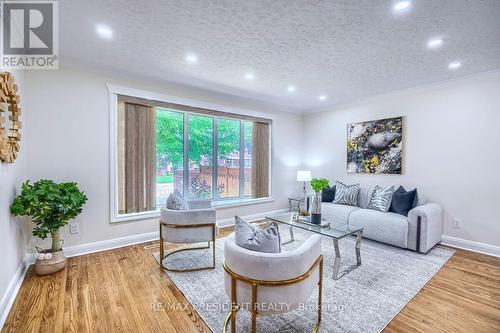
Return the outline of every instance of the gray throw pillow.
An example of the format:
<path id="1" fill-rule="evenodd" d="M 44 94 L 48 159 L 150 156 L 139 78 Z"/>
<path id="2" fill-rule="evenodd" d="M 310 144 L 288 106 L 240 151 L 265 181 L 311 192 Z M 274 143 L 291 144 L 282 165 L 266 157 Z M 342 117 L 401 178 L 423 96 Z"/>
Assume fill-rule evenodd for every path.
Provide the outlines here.
<path id="1" fill-rule="evenodd" d="M 358 184 L 351 185 L 347 185 L 339 181 L 336 181 L 335 189 L 335 198 L 333 203 L 338 204 L 342 204 L 346 205 L 357 206 L 358 200 L 358 196 L 360 185 Z"/>
<path id="2" fill-rule="evenodd" d="M 184 198 L 174 193 L 172 193 L 168 196 L 166 204 L 167 209 L 178 210 L 188 210 L 189 208 L 188 204 Z"/>
<path id="3" fill-rule="evenodd" d="M 369 203 L 367 208 L 376 210 L 384 212 L 388 211 L 391 205 L 392 200 L 395 190 L 393 185 L 389 187 L 384 189 L 377 185 L 373 190 L 371 194 Z"/>
<path id="4" fill-rule="evenodd" d="M 268 253 L 281 253 L 281 242 L 278 225 L 274 222 L 272 223 L 264 229 L 260 229 L 258 226 L 250 224 L 239 217 L 235 215 L 235 243 L 239 246 L 254 251 Z"/>

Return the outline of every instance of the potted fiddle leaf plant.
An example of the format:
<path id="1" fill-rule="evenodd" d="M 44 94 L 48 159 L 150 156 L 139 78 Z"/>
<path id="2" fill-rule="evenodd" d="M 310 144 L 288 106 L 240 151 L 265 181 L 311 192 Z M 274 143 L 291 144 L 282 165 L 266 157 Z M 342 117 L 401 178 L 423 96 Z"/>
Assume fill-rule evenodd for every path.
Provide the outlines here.
<path id="1" fill-rule="evenodd" d="M 29 180 L 22 184 L 22 193 L 15 198 L 10 208 L 12 215 L 17 216 L 29 216 L 34 224 L 32 234 L 42 239 L 46 239 L 50 234 L 52 244 L 50 249 L 42 250 L 37 248 L 39 253 L 35 266 L 35 271 L 40 275 L 50 274 L 58 271 L 64 268 L 66 264 L 66 259 L 63 252 L 62 246 L 63 242 L 60 238 L 60 229 L 68 224 L 73 219 L 81 213 L 83 205 L 87 202 L 87 196 L 80 190 L 75 182 L 57 183 L 51 180 L 42 179 L 32 184 Z"/>
<path id="2" fill-rule="evenodd" d="M 311 210 L 311 223 L 317 224 L 321 224 L 321 214 L 322 192 L 323 189 L 329 187 L 329 183 L 327 179 L 321 178 L 313 178 L 311 181 L 311 187 L 315 193 L 312 197 Z"/>

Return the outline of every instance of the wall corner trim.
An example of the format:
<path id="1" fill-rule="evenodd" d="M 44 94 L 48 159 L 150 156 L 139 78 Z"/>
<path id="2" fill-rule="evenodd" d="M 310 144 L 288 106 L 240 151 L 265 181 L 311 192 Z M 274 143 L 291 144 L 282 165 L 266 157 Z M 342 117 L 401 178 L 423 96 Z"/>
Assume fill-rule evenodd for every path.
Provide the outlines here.
<path id="1" fill-rule="evenodd" d="M 441 244 L 461 249 L 475 252 L 493 256 L 500 257 L 500 246 L 491 245 L 491 244 L 482 243 L 454 237 L 443 235 L 442 238 Z"/>

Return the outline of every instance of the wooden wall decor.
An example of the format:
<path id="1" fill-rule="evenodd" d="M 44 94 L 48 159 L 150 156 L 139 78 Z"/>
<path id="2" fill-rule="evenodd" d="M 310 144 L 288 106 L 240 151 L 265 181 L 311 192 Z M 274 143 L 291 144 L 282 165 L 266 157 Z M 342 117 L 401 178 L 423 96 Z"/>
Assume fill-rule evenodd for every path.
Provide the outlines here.
<path id="1" fill-rule="evenodd" d="M 17 94 L 17 86 L 13 75 L 8 72 L 2 72 L 0 75 L 0 102 L 1 106 L 0 111 L 0 160 L 7 163 L 13 163 L 17 157 L 20 147 L 21 135 L 19 131 L 22 125 L 19 119 L 22 110 L 19 107 L 20 98 Z"/>

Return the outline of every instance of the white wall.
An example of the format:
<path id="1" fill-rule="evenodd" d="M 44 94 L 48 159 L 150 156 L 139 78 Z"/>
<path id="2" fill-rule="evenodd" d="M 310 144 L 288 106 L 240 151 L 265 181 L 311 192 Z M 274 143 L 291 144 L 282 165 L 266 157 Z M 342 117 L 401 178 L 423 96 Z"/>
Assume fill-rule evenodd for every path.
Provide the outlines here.
<path id="1" fill-rule="evenodd" d="M 22 220 L 11 217 L 10 210 L 10 205 L 20 189 L 20 185 L 26 174 L 27 156 L 27 142 L 25 134 L 27 122 L 25 120 L 25 112 L 20 117 L 24 127 L 21 131 L 22 135 L 21 147 L 18 157 L 14 163 L 10 164 L 0 162 L 0 249 L 1 257 L 0 280 L 0 327 L 2 326 L 3 312 L 9 300 L 9 294 L 14 286 L 15 280 L 21 272 L 23 260 L 25 255 L 25 228 Z M 18 92 L 21 98 L 20 106 L 23 112 L 24 112 L 25 102 L 24 76 L 22 71 L 11 71 L 15 78 L 18 86 Z"/>
<path id="2" fill-rule="evenodd" d="M 402 184 L 408 189 L 416 188 L 429 199 L 442 205 L 445 212 L 444 235 L 500 246 L 500 217 L 499 213 L 500 197 L 500 72 L 492 72 L 478 76 L 394 93 L 370 99 L 355 105 L 336 108 L 326 112 L 304 116 L 304 162 L 313 172 L 313 176 L 321 176 L 350 183 L 360 183 L 364 186 L 385 186 Z M 403 175 L 354 175 L 346 173 L 346 124 L 356 122 L 404 115 L 404 136 Z M 457 229 L 452 226 L 453 217 L 461 219 L 463 228 Z"/>
<path id="3" fill-rule="evenodd" d="M 198 99 L 208 102 L 249 109 L 275 114 L 276 118 L 273 126 L 275 142 L 275 156 L 273 162 L 273 194 L 274 202 L 228 209 L 219 209 L 217 213 L 218 219 L 230 218 L 236 214 L 244 216 L 287 207 L 287 195 L 299 190 L 295 176 L 299 163 L 299 149 L 301 142 L 301 116 L 259 108 L 247 101 L 202 93 L 173 85 L 133 82 L 88 71 L 64 68 L 57 71 L 32 71 L 26 75 L 28 95 L 25 101 L 28 109 L 31 124 L 28 166 L 28 175 L 30 179 L 48 178 L 59 182 L 66 181 L 76 181 L 89 199 L 78 219 L 80 226 L 80 234 L 70 235 L 67 229 L 62 232 L 62 237 L 65 241 L 65 247 L 157 231 L 158 227 L 158 219 L 109 224 L 109 94 L 105 83 L 109 83 L 187 98 Z"/>

